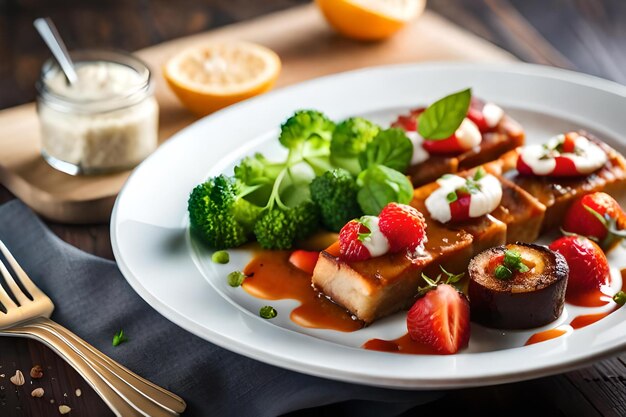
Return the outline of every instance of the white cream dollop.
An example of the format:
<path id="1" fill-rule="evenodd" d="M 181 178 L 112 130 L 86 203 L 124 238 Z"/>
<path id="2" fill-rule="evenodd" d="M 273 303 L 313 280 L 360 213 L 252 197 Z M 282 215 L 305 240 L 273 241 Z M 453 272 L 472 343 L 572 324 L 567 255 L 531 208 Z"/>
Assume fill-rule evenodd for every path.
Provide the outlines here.
<path id="1" fill-rule="evenodd" d="M 476 124 L 466 117 L 462 122 L 458 129 L 456 130 L 455 135 L 461 147 L 466 150 L 472 149 L 480 144 L 482 140 L 482 136 Z"/>
<path id="2" fill-rule="evenodd" d="M 387 237 L 380 231 L 379 224 L 379 218 L 376 216 L 363 216 L 361 219 L 362 224 L 370 230 L 370 234 L 362 240 L 363 245 L 367 248 L 371 256 L 375 257 L 383 255 L 389 251 L 390 247 Z"/>
<path id="3" fill-rule="evenodd" d="M 502 198 L 502 186 L 499 180 L 494 176 L 490 174 L 487 174 L 477 181 L 479 187 L 479 191 L 471 196 L 469 211 L 470 217 L 475 218 L 490 213 L 498 207 Z"/>
<path id="4" fill-rule="evenodd" d="M 502 118 L 504 114 L 503 109 L 495 104 L 488 101 L 484 106 L 482 112 L 486 123 L 488 127 L 492 128 L 498 125 Z"/>
<path id="5" fill-rule="evenodd" d="M 498 207 L 502 198 L 502 187 L 500 181 L 494 176 L 490 174 L 486 174 L 476 182 L 478 189 L 475 193 L 472 193 L 470 198 L 469 215 L 472 219 L 490 213 Z M 466 185 L 467 179 L 454 175 L 447 175 L 437 180 L 440 187 L 436 190 L 426 199 L 425 204 L 430 216 L 434 219 L 442 223 L 446 223 L 452 220 L 452 216 L 449 202 L 447 196 L 451 193 Z"/>
<path id="6" fill-rule="evenodd" d="M 425 201 L 425 205 L 431 217 L 431 218 L 445 224 L 451 220 L 451 212 L 449 203 L 447 199 L 448 194 L 465 185 L 467 179 L 454 175 L 445 175 L 437 180 L 439 188 L 429 195 Z"/>
<path id="7" fill-rule="evenodd" d="M 429 155 L 427 151 L 423 148 L 422 144 L 424 140 L 418 132 L 414 131 L 406 131 L 405 134 L 410 140 L 413 146 L 413 151 L 411 160 L 410 164 L 415 165 L 423 162 L 429 159 Z"/>

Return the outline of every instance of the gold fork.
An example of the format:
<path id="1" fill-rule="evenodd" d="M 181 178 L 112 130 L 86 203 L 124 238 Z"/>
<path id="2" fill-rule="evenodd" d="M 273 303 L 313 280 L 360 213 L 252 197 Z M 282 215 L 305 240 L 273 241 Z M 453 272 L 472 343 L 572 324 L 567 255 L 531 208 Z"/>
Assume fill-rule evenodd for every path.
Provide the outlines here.
<path id="1" fill-rule="evenodd" d="M 0 311 L 0 334 L 10 336 L 22 336 L 36 339 L 46 344 L 59 354 L 84 377 L 87 382 L 103 399 L 117 416 L 147 416 L 151 417 L 170 416 L 177 416 L 185 410 L 186 404 L 180 397 L 138 376 L 126 368 L 109 358 L 62 326 L 49 319 L 54 307 L 52 301 L 34 284 L 0 239 L 0 249 L 22 285 L 30 297 L 22 291 L 4 264 L 0 260 L 0 272 L 15 300 L 0 285 L 0 303 L 4 308 L 5 312 Z"/>

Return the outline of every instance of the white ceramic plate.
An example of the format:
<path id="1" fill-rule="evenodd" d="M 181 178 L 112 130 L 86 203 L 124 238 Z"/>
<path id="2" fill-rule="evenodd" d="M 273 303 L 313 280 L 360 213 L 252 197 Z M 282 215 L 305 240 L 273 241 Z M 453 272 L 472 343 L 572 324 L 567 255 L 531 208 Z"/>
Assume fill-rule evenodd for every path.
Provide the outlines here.
<path id="1" fill-rule="evenodd" d="M 470 347 L 459 354 L 448 356 L 408 355 L 369 351 L 359 347 L 372 337 L 387 339 L 398 337 L 406 331 L 403 313 L 390 317 L 354 333 L 307 329 L 290 322 L 288 313 L 297 303 L 289 300 L 270 302 L 280 313 L 271 322 L 258 317 L 259 307 L 269 303 L 226 285 L 226 273 L 243 268 L 251 254 L 242 250 L 231 250 L 231 263 L 225 266 L 212 264 L 208 253 L 190 239 L 187 228 L 186 201 L 192 188 L 210 176 L 229 171 L 245 155 L 260 150 L 269 157 L 280 152 L 276 138 L 279 125 L 298 108 L 319 109 L 335 120 L 355 115 L 363 115 L 385 125 L 398 113 L 469 86 L 476 96 L 499 103 L 526 128 L 528 142 L 541 141 L 563 131 L 583 128 L 595 133 L 621 151 L 626 150 L 626 87 L 596 78 L 556 69 L 520 64 L 503 66 L 437 63 L 374 68 L 340 74 L 306 82 L 249 100 L 203 119 L 182 131 L 163 145 L 133 173 L 119 196 L 114 209 L 111 225 L 112 245 L 118 265 L 132 287 L 152 306 L 171 321 L 203 338 L 230 350 L 278 366 L 322 377 L 387 387 L 420 388 L 475 386 L 521 380 L 564 371 L 618 352 L 626 347 L 626 307 L 594 324 L 556 339 L 529 346 L 522 345 L 534 331 L 508 332 L 489 330 L 473 325 Z M 611 253 L 610 260 L 614 274 L 626 264 L 626 254 L 620 249 Z M 544 328 L 550 328 L 588 310 L 568 306 L 560 321 Z"/>

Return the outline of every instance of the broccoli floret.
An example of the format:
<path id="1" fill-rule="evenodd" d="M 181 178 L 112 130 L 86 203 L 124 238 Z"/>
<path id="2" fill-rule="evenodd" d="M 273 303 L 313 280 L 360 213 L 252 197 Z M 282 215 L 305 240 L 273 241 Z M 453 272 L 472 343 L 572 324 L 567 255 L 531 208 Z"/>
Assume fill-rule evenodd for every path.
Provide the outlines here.
<path id="1" fill-rule="evenodd" d="M 314 202 L 307 200 L 292 208 L 290 213 L 292 221 L 296 225 L 295 240 L 302 240 L 307 238 L 313 234 L 314 232 L 318 230 L 320 220 L 318 207 Z"/>
<path id="2" fill-rule="evenodd" d="M 251 236 L 252 226 L 261 212 L 261 208 L 250 203 L 242 198 L 246 188 L 233 178 L 221 175 L 210 179 L 194 188 L 188 199 L 188 208 L 191 230 L 212 248 L 217 249 L 225 249 L 239 246 L 247 242 Z"/>
<path id="3" fill-rule="evenodd" d="M 345 120 L 337 125 L 333 133 L 330 148 L 330 160 L 334 165 L 345 169 L 355 177 L 360 173 L 361 169 L 358 159 L 359 155 L 379 132 L 380 127 L 373 123 L 365 119 L 358 117 L 354 117 Z"/>
<path id="4" fill-rule="evenodd" d="M 293 150 L 301 146 L 304 142 L 313 137 L 319 137 L 326 141 L 330 141 L 335 125 L 335 124 L 322 113 L 314 110 L 299 110 L 282 124 L 279 140 L 282 145 L 288 149 Z"/>
<path id="5" fill-rule="evenodd" d="M 358 187 L 354 179 L 349 172 L 343 169 L 335 169 L 325 173 L 321 176 L 314 179 L 310 185 L 311 199 L 320 207 L 321 222 L 328 229 L 335 232 L 339 232 L 344 225 L 352 219 L 360 217 L 363 213 L 358 203 L 357 198 Z"/>
<path id="6" fill-rule="evenodd" d="M 281 126 L 280 142 L 290 152 L 283 162 L 271 162 L 260 154 L 245 158 L 234 169 L 234 178 L 219 176 L 196 188 L 189 199 L 189 209 L 192 229 L 212 247 L 218 249 L 238 246 L 247 241 L 253 232 L 262 247 L 281 249 L 292 247 L 294 241 L 308 237 L 319 226 L 319 215 L 317 205 L 310 200 L 309 184 L 314 177 L 330 169 L 330 142 L 335 125 L 322 113 L 310 109 L 297 112 Z"/>
<path id="7" fill-rule="evenodd" d="M 291 247 L 295 238 L 296 226 L 290 219 L 288 211 L 276 208 L 276 209 L 264 211 L 258 219 L 254 228 L 254 233 L 257 240 L 261 246 L 266 249 L 287 249 Z"/>
<path id="8" fill-rule="evenodd" d="M 254 229 L 254 233 L 257 240 L 262 247 L 266 249 L 288 249 L 292 247 L 295 240 L 300 240 L 309 237 L 317 228 L 319 224 L 318 210 L 316 205 L 310 201 L 306 201 L 292 208 L 284 208 L 274 207 L 273 209 L 264 211 L 256 222 Z"/>

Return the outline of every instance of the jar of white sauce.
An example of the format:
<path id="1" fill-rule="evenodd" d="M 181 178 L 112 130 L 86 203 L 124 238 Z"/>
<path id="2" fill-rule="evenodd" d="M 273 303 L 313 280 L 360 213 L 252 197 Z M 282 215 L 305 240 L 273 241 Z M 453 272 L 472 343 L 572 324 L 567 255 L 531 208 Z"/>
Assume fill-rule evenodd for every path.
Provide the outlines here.
<path id="1" fill-rule="evenodd" d="M 125 170 L 135 166 L 144 159 L 158 146 L 158 106 L 153 94 L 153 84 L 150 72 L 146 64 L 129 54 L 118 52 L 93 50 L 71 53 L 79 80 L 70 85 L 56 62 L 51 60 L 45 63 L 37 86 L 38 92 L 37 106 L 41 130 L 43 158 L 54 168 L 72 175 L 83 174 L 99 174 Z"/>

